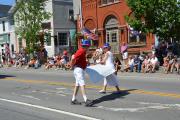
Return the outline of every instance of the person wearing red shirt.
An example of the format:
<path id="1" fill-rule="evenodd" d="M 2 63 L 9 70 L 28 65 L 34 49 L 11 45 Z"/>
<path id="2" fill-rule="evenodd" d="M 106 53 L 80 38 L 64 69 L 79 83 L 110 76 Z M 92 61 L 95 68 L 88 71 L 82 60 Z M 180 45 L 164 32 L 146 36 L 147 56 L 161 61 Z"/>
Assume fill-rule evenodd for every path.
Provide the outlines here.
<path id="1" fill-rule="evenodd" d="M 82 95 L 84 99 L 85 103 L 85 106 L 91 106 L 89 105 L 93 102 L 90 100 L 88 100 L 86 95 L 85 88 L 85 70 L 87 65 L 86 56 L 86 52 L 88 49 L 90 45 L 90 41 L 88 40 L 83 40 L 81 47 L 82 46 L 79 50 L 76 51 L 76 52 L 73 56 L 71 60 L 71 67 L 74 67 L 74 76 L 76 81 L 73 94 L 71 104 L 73 105 L 77 104 L 81 104 L 81 102 L 78 102 L 76 99 L 76 98 L 79 88 L 80 85 Z"/>

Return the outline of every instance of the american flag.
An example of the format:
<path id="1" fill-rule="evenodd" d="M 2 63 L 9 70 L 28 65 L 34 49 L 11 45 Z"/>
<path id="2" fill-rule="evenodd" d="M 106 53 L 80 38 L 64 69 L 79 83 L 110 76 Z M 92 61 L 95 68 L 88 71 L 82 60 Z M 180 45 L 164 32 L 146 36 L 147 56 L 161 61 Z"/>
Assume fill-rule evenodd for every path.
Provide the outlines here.
<path id="1" fill-rule="evenodd" d="M 86 28 L 83 28 L 82 30 L 82 34 L 86 37 L 88 38 L 86 39 L 97 40 L 98 40 L 98 36 L 97 35 Z"/>

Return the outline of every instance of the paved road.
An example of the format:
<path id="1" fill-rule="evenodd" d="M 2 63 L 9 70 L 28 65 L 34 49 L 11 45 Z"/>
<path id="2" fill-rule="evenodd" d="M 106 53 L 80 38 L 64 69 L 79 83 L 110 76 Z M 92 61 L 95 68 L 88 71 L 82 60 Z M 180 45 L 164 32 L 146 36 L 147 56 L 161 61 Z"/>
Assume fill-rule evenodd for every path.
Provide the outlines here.
<path id="1" fill-rule="evenodd" d="M 10 68 L 11 69 L 4 68 L 6 69 L 0 69 L 0 119 L 5 120 L 65 120 L 63 119 L 72 120 L 79 120 L 88 119 L 93 120 L 97 119 L 108 120 L 153 120 L 180 120 L 180 76 L 175 74 L 171 74 L 167 75 L 158 73 L 154 74 L 121 73 L 118 74 L 121 83 L 120 88 L 124 91 L 120 94 L 114 94 L 111 92 L 115 89 L 109 87 L 107 94 L 97 94 L 101 87 L 101 83 L 97 84 L 93 84 L 87 80 L 87 90 L 88 98 L 94 100 L 94 105 L 91 107 L 84 107 L 84 105 L 78 106 L 74 106 L 70 105 L 70 103 L 72 92 L 72 87 L 74 80 L 72 75 L 72 71 L 61 71 L 63 70 L 56 71 L 52 70 L 46 71 L 42 69 L 38 70 L 29 69 L 29 70 Z M 83 101 L 81 95 L 78 100 Z"/>

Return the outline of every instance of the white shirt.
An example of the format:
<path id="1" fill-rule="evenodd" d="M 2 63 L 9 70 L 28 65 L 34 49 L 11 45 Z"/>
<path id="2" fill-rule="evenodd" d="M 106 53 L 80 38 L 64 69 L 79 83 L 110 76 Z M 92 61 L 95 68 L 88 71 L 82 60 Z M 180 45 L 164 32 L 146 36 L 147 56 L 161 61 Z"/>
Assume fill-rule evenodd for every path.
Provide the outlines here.
<path id="1" fill-rule="evenodd" d="M 50 60 L 49 63 L 49 64 L 53 65 L 54 64 L 54 60 Z"/>
<path id="2" fill-rule="evenodd" d="M 134 65 L 134 59 L 129 59 L 128 64 L 130 65 Z"/>
<path id="3" fill-rule="evenodd" d="M 157 57 L 153 58 L 152 57 L 150 61 L 152 64 L 156 64 L 158 61 Z"/>

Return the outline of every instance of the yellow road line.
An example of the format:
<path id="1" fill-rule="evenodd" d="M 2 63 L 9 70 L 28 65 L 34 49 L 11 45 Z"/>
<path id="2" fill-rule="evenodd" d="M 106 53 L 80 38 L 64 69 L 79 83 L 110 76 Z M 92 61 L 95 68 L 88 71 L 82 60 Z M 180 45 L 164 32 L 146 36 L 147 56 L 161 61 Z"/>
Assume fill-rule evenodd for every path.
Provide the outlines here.
<path id="1" fill-rule="evenodd" d="M 0 79 L 3 80 L 13 81 L 25 83 L 38 84 L 43 84 L 54 85 L 67 87 L 71 87 L 75 84 L 63 82 L 59 82 L 43 80 L 30 80 L 20 79 L 10 78 L 6 78 L 4 79 Z M 136 90 L 129 91 L 126 89 L 122 89 L 121 87 L 121 90 L 126 90 L 130 93 L 138 94 L 153 95 L 157 96 L 166 97 L 176 98 L 180 99 L 180 94 L 171 93 L 159 92 L 152 91 Z M 87 84 L 86 88 L 93 89 L 101 89 L 102 87 L 103 86 L 88 85 Z M 109 87 L 107 90 L 111 91 L 116 90 L 112 87 Z"/>

